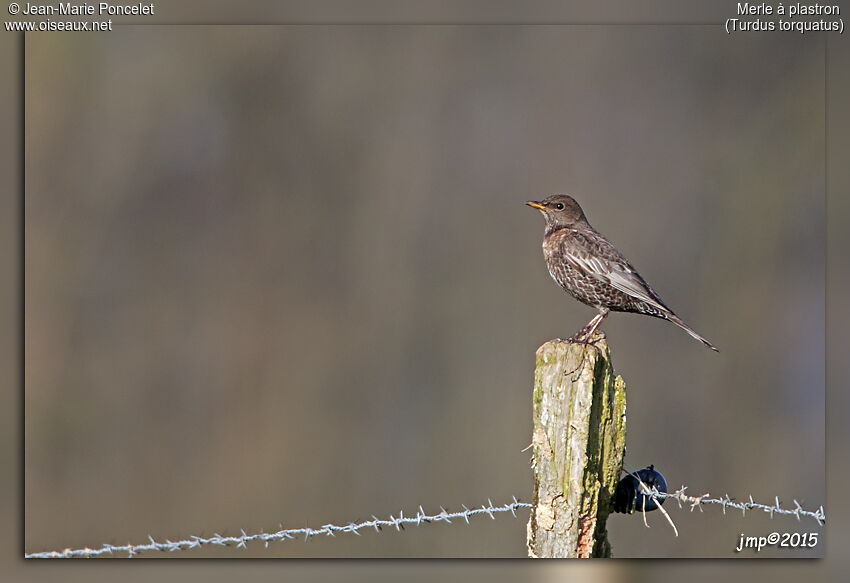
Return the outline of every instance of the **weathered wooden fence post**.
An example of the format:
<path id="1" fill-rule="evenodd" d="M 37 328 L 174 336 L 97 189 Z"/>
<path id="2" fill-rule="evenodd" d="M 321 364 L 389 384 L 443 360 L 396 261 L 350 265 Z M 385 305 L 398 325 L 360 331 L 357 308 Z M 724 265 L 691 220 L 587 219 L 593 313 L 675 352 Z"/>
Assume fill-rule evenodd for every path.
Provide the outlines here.
<path id="1" fill-rule="evenodd" d="M 611 547 L 607 538 L 606 523 L 612 499 L 621 471 L 625 450 L 626 416 L 625 384 L 621 377 L 615 377 L 609 349 L 602 333 L 594 337 L 596 347 L 562 341 L 549 341 L 537 349 L 533 396 L 533 450 L 534 496 L 527 536 L 528 553 L 532 557 L 611 557 Z"/>

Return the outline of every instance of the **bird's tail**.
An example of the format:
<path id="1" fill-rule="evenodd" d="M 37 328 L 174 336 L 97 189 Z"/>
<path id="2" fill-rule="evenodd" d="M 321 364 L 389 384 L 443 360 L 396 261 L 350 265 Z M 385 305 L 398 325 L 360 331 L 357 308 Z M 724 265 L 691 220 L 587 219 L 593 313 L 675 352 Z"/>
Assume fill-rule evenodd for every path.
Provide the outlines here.
<path id="1" fill-rule="evenodd" d="M 677 325 L 685 331 L 691 336 L 716 352 L 720 350 L 717 348 L 706 339 L 700 335 L 686 324 L 683 320 L 671 312 L 666 315 L 666 319 Z"/>

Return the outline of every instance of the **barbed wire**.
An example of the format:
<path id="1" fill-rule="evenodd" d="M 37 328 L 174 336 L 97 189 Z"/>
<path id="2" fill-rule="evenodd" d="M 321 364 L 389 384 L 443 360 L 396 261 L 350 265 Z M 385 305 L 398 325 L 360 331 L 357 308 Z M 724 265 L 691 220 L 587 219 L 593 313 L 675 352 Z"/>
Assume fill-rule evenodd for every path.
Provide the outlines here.
<path id="1" fill-rule="evenodd" d="M 497 514 L 510 512 L 515 518 L 518 509 L 531 509 L 534 505 L 520 501 L 514 496 L 511 502 L 495 507 L 490 499 L 486 505 L 473 508 L 462 505 L 462 510 L 449 512 L 441 506 L 439 513 L 429 515 L 419 506 L 415 515 L 406 517 L 402 510 L 397 517 L 390 514 L 389 519 L 381 519 L 373 515 L 370 520 L 349 523 L 344 525 L 326 524 L 316 529 L 308 527 L 278 530 L 277 532 L 248 534 L 243 529 L 238 536 L 226 536 L 216 533 L 209 537 L 194 536 L 178 541 L 157 541 L 150 535 L 148 543 L 116 545 L 106 543 L 98 548 L 65 549 L 61 551 L 50 551 L 25 554 L 25 558 L 85 558 L 124 553 L 131 557 L 146 551 L 166 551 L 173 552 L 199 548 L 206 545 L 229 546 L 246 549 L 249 542 L 262 541 L 267 548 L 270 543 L 301 538 L 305 541 L 321 535 L 334 537 L 338 533 L 346 533 L 360 536 L 361 529 L 373 529 L 380 533 L 384 527 L 392 527 L 399 531 L 406 526 L 441 522 L 450 523 L 457 519 L 463 519 L 468 525 L 472 517 L 486 515 L 495 520 Z M 775 514 L 796 516 L 799 521 L 803 517 L 812 517 L 822 526 L 825 522 L 825 513 L 822 505 L 816 512 L 805 510 L 794 499 L 795 509 L 782 508 L 777 496 L 774 505 L 766 505 L 755 502 L 751 495 L 748 502 L 737 502 L 727 495 L 723 498 L 710 498 L 708 494 L 700 496 L 685 495 L 686 486 L 673 493 L 662 493 L 653 488 L 647 494 L 660 498 L 677 500 L 681 509 L 683 502 L 690 504 L 692 509 L 710 504 L 721 505 L 725 515 L 727 507 L 741 510 L 745 516 L 747 510 L 762 510 L 769 513 L 772 520 Z"/>
<path id="2" fill-rule="evenodd" d="M 809 517 L 815 519 L 819 525 L 824 526 L 826 518 L 823 506 L 821 506 L 815 511 L 804 510 L 797 500 L 793 500 L 795 509 L 782 508 L 777 496 L 773 505 L 767 505 L 755 502 L 751 494 L 747 502 L 738 502 L 727 494 L 722 498 L 710 498 L 708 493 L 698 496 L 685 495 L 687 487 L 683 485 L 680 489 L 672 493 L 659 492 L 654 486 L 648 491 L 648 495 L 661 499 L 676 499 L 681 509 L 683 502 L 690 504 L 691 511 L 697 507 L 702 511 L 701 505 L 713 504 L 722 506 L 725 516 L 727 507 L 742 511 L 745 517 L 747 510 L 761 510 L 769 514 L 771 519 L 777 514 L 784 515 L 793 515 L 799 520 L 803 517 Z"/>
<path id="3" fill-rule="evenodd" d="M 360 536 L 359 530 L 372 528 L 378 532 L 384 527 L 393 527 L 397 530 L 403 530 L 406 525 L 420 525 L 424 523 L 442 522 L 451 523 L 453 519 L 464 519 L 468 525 L 471 517 L 487 515 L 495 521 L 495 514 L 509 512 L 516 518 L 516 509 L 530 509 L 533 505 L 520 501 L 514 496 L 512 502 L 499 506 L 494 506 L 488 498 L 488 505 L 472 508 L 462 505 L 462 511 L 449 512 L 441 506 L 439 514 L 427 515 L 420 504 L 415 516 L 405 516 L 402 510 L 397 518 L 390 514 L 389 519 L 380 519 L 373 514 L 370 520 L 343 525 L 327 524 L 317 529 L 308 527 L 289 529 L 282 529 L 273 533 L 263 533 L 249 534 L 242 530 L 240 536 L 224 536 L 217 534 L 207 538 L 194 536 L 184 540 L 159 542 L 150 537 L 148 543 L 119 545 L 104 544 L 101 548 L 72 549 L 26 554 L 24 558 L 61 558 L 92 557 L 116 553 L 128 553 L 130 557 L 145 551 L 174 551 L 194 549 L 206 545 L 229 546 L 233 544 L 240 548 L 247 548 L 247 542 L 262 541 L 267 548 L 269 543 L 303 537 L 305 541 L 320 535 L 333 536 L 337 533 L 350 533 Z"/>

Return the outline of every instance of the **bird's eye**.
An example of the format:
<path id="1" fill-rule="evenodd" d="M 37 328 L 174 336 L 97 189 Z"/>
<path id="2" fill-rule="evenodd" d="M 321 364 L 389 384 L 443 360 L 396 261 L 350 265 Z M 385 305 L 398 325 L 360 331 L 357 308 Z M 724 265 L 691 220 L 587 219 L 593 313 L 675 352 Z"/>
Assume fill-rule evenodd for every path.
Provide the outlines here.
<path id="1" fill-rule="evenodd" d="M 563 203 L 557 203 L 555 206 L 556 209 L 559 210 L 564 210 L 564 208 L 565 208 Z"/>

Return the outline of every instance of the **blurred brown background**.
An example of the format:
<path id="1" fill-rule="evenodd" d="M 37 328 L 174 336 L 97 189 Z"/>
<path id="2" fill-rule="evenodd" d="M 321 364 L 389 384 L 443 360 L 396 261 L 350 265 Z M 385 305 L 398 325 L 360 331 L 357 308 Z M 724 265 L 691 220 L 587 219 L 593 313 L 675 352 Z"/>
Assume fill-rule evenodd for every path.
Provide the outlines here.
<path id="1" fill-rule="evenodd" d="M 714 355 L 669 323 L 617 314 L 605 323 L 617 368 L 628 384 L 628 467 L 656 464 L 672 486 L 767 501 L 776 496 L 814 508 L 824 503 L 824 53 L 822 38 L 791 35 L 725 36 L 712 27 L 430 26 L 126 27 L 125 28 L 119 34 L 31 36 L 26 51 L 25 550 L 33 551 L 170 537 L 321 524 L 485 502 L 529 497 L 530 394 L 534 349 L 546 339 L 572 334 L 593 314 L 561 292 L 547 276 L 540 249 L 542 218 L 521 201 L 558 191 L 576 195 L 594 225 L 618 245 L 675 311 L 723 351 Z M 382 557 L 524 557 L 525 514 L 459 525 L 250 548 L 239 556 Z M 801 529 L 796 523 L 724 517 L 717 508 L 695 515 L 673 509 L 679 538 L 654 514 L 648 531 L 637 517 L 614 516 L 608 525 L 616 556 L 731 556 L 739 535 Z M 192 556 L 234 556 L 215 548 Z"/>

